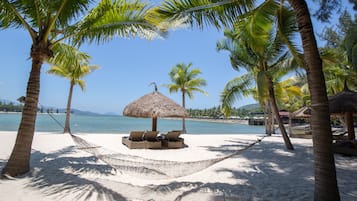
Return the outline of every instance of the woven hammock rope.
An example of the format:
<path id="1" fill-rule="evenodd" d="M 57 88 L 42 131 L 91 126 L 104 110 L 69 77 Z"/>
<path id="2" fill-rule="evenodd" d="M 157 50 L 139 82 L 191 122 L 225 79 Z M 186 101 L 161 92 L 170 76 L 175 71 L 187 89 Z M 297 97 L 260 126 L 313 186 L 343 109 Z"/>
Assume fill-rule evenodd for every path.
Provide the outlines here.
<path id="1" fill-rule="evenodd" d="M 217 163 L 234 156 L 240 154 L 244 151 L 250 148 L 261 141 L 264 137 L 260 138 L 253 142 L 248 144 L 246 143 L 242 143 L 243 148 L 238 150 L 233 153 L 226 156 L 211 159 L 195 161 L 184 162 L 161 160 L 148 159 L 146 158 L 118 153 L 114 153 L 114 152 L 99 146 L 92 144 L 77 136 L 70 134 L 78 149 L 79 149 L 93 155 L 108 165 L 114 168 L 120 172 L 125 172 L 142 178 L 153 179 L 165 179 L 176 178 L 189 175 L 198 172 L 207 168 Z"/>

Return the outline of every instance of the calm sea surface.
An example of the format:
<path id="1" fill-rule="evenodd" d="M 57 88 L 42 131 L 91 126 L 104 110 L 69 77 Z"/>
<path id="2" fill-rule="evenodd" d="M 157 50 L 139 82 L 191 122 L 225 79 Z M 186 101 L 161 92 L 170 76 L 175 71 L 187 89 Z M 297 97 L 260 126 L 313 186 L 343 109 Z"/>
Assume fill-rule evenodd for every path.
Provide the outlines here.
<path id="1" fill-rule="evenodd" d="M 132 130 L 151 130 L 151 119 L 143 118 L 133 118 L 121 116 L 107 115 L 77 115 L 73 114 L 71 117 L 71 127 L 72 133 L 128 133 Z M 263 126 L 251 126 L 242 124 L 218 123 L 195 121 L 186 121 L 187 132 L 197 134 L 263 134 L 265 131 Z M 49 132 L 60 132 L 64 130 L 60 125 L 64 125 L 65 115 L 63 114 L 55 114 L 51 115 L 56 119 L 52 119 L 50 115 L 46 114 L 37 114 L 36 131 Z M 17 131 L 21 118 L 21 114 L 16 114 L 0 113 L 0 131 Z M 170 130 L 181 130 L 182 126 L 182 120 L 158 119 L 158 130 L 161 132 L 166 132 Z"/>

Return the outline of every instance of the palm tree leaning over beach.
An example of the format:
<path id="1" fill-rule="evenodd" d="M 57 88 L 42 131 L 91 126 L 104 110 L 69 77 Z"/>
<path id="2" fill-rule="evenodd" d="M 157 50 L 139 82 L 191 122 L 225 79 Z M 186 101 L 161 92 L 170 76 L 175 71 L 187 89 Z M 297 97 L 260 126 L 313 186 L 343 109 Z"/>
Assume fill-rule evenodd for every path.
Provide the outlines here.
<path id="1" fill-rule="evenodd" d="M 302 0 L 288 0 L 287 2 L 291 5 L 295 12 L 299 31 L 301 36 L 304 53 L 303 59 L 307 69 L 309 89 L 311 96 L 311 105 L 313 112 L 311 124 L 313 136 L 314 151 L 315 189 L 315 200 L 340 200 L 336 176 L 335 162 L 333 157 L 332 144 L 332 137 L 328 104 L 321 60 L 318 50 L 309 11 L 306 2 Z M 201 28 L 205 25 L 213 25 L 220 29 L 224 25 L 229 25 L 234 24 L 237 16 L 244 13 L 254 6 L 254 1 L 241 1 L 237 0 L 233 1 L 195 1 L 193 0 L 188 3 L 184 0 L 180 1 L 174 0 L 167 0 L 158 8 L 161 15 L 168 20 L 186 19 L 186 22 L 192 26 L 197 26 Z M 288 45 L 291 52 L 294 57 L 298 56 L 290 44 Z M 304 66 L 303 62 L 297 61 L 302 68 Z M 283 4 L 285 1 L 281 1 Z"/>
<path id="2" fill-rule="evenodd" d="M 248 84 L 255 81 L 259 99 L 264 103 L 269 102 L 276 121 L 277 121 L 287 149 L 294 149 L 287 134 L 286 130 L 280 117 L 274 87 L 278 80 L 277 79 L 296 67 L 296 62 L 290 54 L 286 45 L 283 44 L 281 37 L 282 33 L 280 30 L 284 29 L 285 37 L 289 38 L 296 32 L 296 28 L 294 18 L 294 13 L 285 7 L 282 7 L 277 3 L 273 1 L 266 1 L 249 14 L 246 15 L 237 22 L 233 30 L 225 32 L 226 39 L 217 43 L 217 50 L 227 50 L 231 53 L 230 58 L 233 68 L 237 70 L 243 68 L 248 71 L 252 79 L 246 79 Z M 227 88 L 222 95 L 222 105 L 223 111 L 230 107 L 235 96 L 233 92 Z M 232 89 L 232 84 L 228 87 Z"/>
<path id="3" fill-rule="evenodd" d="M 184 62 L 173 67 L 169 73 L 172 83 L 168 85 L 168 86 L 170 93 L 174 92 L 181 91 L 182 97 L 182 107 L 185 108 L 185 98 L 187 94 L 190 99 L 194 98 L 193 97 L 193 92 L 200 92 L 206 94 L 208 93 L 203 90 L 199 88 L 206 85 L 206 81 L 205 80 L 201 78 L 197 78 L 197 76 L 201 73 L 200 69 L 197 68 L 190 70 L 192 63 L 186 64 Z M 186 133 L 185 117 L 183 117 L 182 122 L 182 133 Z"/>
<path id="4" fill-rule="evenodd" d="M 27 87 L 25 102 L 16 140 L 15 145 L 8 161 L 2 171 L 2 175 L 16 176 L 28 172 L 32 142 L 35 129 L 35 125 L 40 89 L 40 74 L 42 65 L 45 61 L 53 56 L 53 47 L 58 43 L 65 40 L 72 42 L 78 45 L 86 41 L 99 43 L 108 41 L 115 36 L 126 37 L 143 36 L 141 37 L 152 38 L 160 32 L 154 22 L 155 17 L 154 12 L 148 8 L 147 4 L 136 1 L 131 1 L 121 0 L 119 1 L 103 0 L 93 7 L 91 0 L 52 0 L 54 1 L 42 0 L 23 1 L 21 0 L 0 0 L 0 29 L 8 29 L 13 28 L 26 30 L 32 40 L 32 44 L 30 52 L 30 57 L 32 60 L 32 65 Z"/>
<path id="5" fill-rule="evenodd" d="M 90 73 L 94 70 L 98 69 L 100 66 L 92 66 L 88 65 L 91 58 L 88 54 L 79 51 L 75 48 L 71 46 L 62 43 L 58 43 L 53 49 L 54 53 L 54 57 L 49 60 L 49 63 L 53 65 L 47 72 L 52 74 L 66 78 L 70 80 L 70 85 L 68 98 L 67 103 L 66 112 L 66 116 L 64 129 L 63 133 L 70 133 L 71 135 L 70 122 L 71 105 L 72 99 L 73 89 L 75 85 L 79 85 L 83 92 L 85 88 L 85 82 L 82 78 Z"/>

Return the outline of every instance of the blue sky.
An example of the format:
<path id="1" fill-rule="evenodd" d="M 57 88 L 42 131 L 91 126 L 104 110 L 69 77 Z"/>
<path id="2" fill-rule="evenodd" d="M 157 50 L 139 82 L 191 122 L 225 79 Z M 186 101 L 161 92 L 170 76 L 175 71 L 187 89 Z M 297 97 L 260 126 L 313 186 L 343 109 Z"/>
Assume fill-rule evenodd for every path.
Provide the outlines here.
<path id="1" fill-rule="evenodd" d="M 181 103 L 180 93 L 170 94 L 167 88 L 161 85 L 170 83 L 169 72 L 172 66 L 183 62 L 187 63 L 192 62 L 194 68 L 200 68 L 202 72 L 201 77 L 207 81 L 207 86 L 203 88 L 208 92 L 208 96 L 196 92 L 194 99 L 186 101 L 186 108 L 208 108 L 219 105 L 220 94 L 226 83 L 234 77 L 241 75 L 244 71 L 238 72 L 231 68 L 227 52 L 217 52 L 215 48 L 217 40 L 222 39 L 224 34 L 211 27 L 207 27 L 203 30 L 193 29 L 182 29 L 170 32 L 167 38 L 149 41 L 142 39 L 129 39 L 117 38 L 107 43 L 99 45 L 93 44 L 83 45 L 80 50 L 88 53 L 92 58 L 91 64 L 100 66 L 100 69 L 85 77 L 86 89 L 83 93 L 77 86 L 73 92 L 72 108 L 102 113 L 111 112 L 121 114 L 123 109 L 127 104 L 143 95 L 153 91 L 153 87 L 147 85 L 154 81 L 158 84 L 160 92 L 168 96 L 177 102 Z M 27 83 L 31 65 L 29 54 L 31 43 L 28 33 L 24 30 L 0 30 L 1 52 L 0 99 L 15 100 L 19 97 L 25 95 Z M 50 68 L 47 64 L 42 67 L 40 97 L 39 101 L 41 105 L 65 108 L 67 100 L 69 87 L 69 80 L 44 73 Z M 238 107 L 255 102 L 252 98 L 248 97 L 237 102 L 234 106 Z M 315 32 L 321 31 L 323 25 L 315 22 Z"/>

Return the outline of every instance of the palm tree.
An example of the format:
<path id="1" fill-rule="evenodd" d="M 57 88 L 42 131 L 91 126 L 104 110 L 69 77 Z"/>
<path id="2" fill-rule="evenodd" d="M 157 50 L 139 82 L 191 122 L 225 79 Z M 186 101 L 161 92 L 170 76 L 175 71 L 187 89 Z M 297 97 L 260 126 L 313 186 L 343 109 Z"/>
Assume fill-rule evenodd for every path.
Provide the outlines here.
<path id="1" fill-rule="evenodd" d="M 314 200 L 331 200 L 338 201 L 340 199 L 336 176 L 336 172 L 335 163 L 332 146 L 332 136 L 330 122 L 329 106 L 326 89 L 324 75 L 322 69 L 322 61 L 318 50 L 316 41 L 313 30 L 313 26 L 311 20 L 309 10 L 305 1 L 299 0 L 288 0 L 288 1 L 295 11 L 296 17 L 304 52 L 304 60 L 306 64 L 307 76 L 310 93 L 311 103 L 311 124 L 313 139 L 314 153 L 315 187 Z"/>
<path id="2" fill-rule="evenodd" d="M 311 105 L 313 112 L 311 124 L 313 136 L 315 171 L 315 200 L 340 200 L 337 183 L 335 166 L 332 148 L 332 136 L 331 132 L 329 111 L 325 85 L 324 80 L 324 76 L 322 72 L 322 65 L 317 46 L 309 11 L 305 1 L 297 0 L 287 0 L 295 12 L 299 31 L 301 36 L 304 54 L 303 61 L 301 61 L 299 55 L 293 45 L 287 40 L 283 41 L 289 46 L 291 53 L 297 60 L 298 64 L 302 67 L 306 65 L 309 88 L 311 96 Z M 254 6 L 254 1 L 235 0 L 233 1 L 207 1 L 167 0 L 157 9 L 162 17 L 171 20 L 183 19 L 192 26 L 196 25 L 201 28 L 205 25 L 210 24 L 220 29 L 222 25 L 230 25 L 235 23 L 237 15 L 243 14 Z"/>
<path id="3" fill-rule="evenodd" d="M 67 102 L 66 113 L 66 117 L 64 129 L 63 133 L 71 133 L 70 124 L 70 118 L 73 89 L 75 85 L 79 85 L 83 92 L 85 88 L 85 82 L 82 78 L 90 73 L 94 70 L 100 68 L 97 66 L 89 66 L 88 64 L 91 57 L 85 53 L 79 51 L 73 47 L 60 43 L 54 47 L 54 53 L 55 51 L 54 57 L 49 60 L 49 64 L 50 63 L 54 65 L 46 72 L 52 74 L 66 78 L 70 80 L 70 85 L 68 98 Z"/>
<path id="4" fill-rule="evenodd" d="M 53 57 L 53 46 L 66 39 L 79 45 L 85 41 L 98 43 L 107 41 L 115 36 L 125 37 L 140 36 L 151 38 L 159 32 L 154 23 L 156 18 L 154 11 L 149 10 L 147 4 L 137 1 L 115 0 L 102 0 L 92 9 L 91 0 L 55 0 L 51 1 L 45 0 L 34 0 L 30 1 L 16 0 L 0 0 L 0 29 L 8 29 L 13 28 L 26 30 L 32 40 L 32 44 L 30 52 L 30 57 L 32 60 L 32 65 L 30 75 L 28 82 L 24 107 L 15 145 L 8 161 L 1 174 L 6 174 L 14 176 L 28 172 L 32 142 L 34 134 L 37 109 L 40 90 L 40 73 L 42 65 L 47 59 Z"/>
<path id="5" fill-rule="evenodd" d="M 346 53 L 343 49 L 337 48 L 321 48 L 320 51 L 320 55 L 324 66 L 323 71 L 325 78 L 326 87 L 328 95 L 333 95 L 343 90 L 345 81 L 347 82 L 351 89 L 357 89 L 357 72 L 351 65 L 348 60 Z"/>
<path id="6" fill-rule="evenodd" d="M 273 113 L 281 131 L 285 144 L 288 149 L 293 149 L 293 148 L 282 121 L 280 117 L 275 94 L 274 85 L 277 77 L 280 77 L 286 73 L 288 68 L 295 67 L 295 64 L 290 56 L 287 47 L 282 42 L 280 29 L 284 29 L 285 36 L 293 34 L 296 30 L 293 24 L 281 22 L 281 18 L 287 19 L 292 18 L 293 13 L 285 8 L 280 8 L 278 4 L 272 1 L 268 1 L 259 6 L 254 13 L 249 14 L 236 23 L 234 31 L 224 32 L 227 39 L 217 44 L 217 49 L 224 49 L 231 52 L 230 58 L 232 64 L 235 69 L 244 68 L 249 72 L 255 82 L 257 87 L 258 95 L 263 103 L 269 102 Z M 223 108 L 232 106 L 224 102 L 231 103 L 230 99 L 235 96 L 227 96 L 222 98 L 223 102 Z M 278 11 L 281 16 L 276 17 L 277 24 L 274 17 L 265 10 L 272 10 L 269 12 L 276 14 Z M 262 97 L 268 97 L 266 100 Z M 253 24 L 256 26 L 251 26 Z M 281 27 L 283 25 L 286 27 Z"/>
<path id="7" fill-rule="evenodd" d="M 172 83 L 168 85 L 168 86 L 170 93 L 175 92 L 181 91 L 182 97 L 182 107 L 186 108 L 185 107 L 185 101 L 186 93 L 191 100 L 194 97 L 192 92 L 200 92 L 206 94 L 208 93 L 203 90 L 199 88 L 206 85 L 206 81 L 204 79 L 196 77 L 201 73 L 200 69 L 196 68 L 191 70 L 192 63 L 190 63 L 186 65 L 184 62 L 173 67 L 169 73 Z M 183 117 L 182 122 L 182 129 L 183 133 L 186 133 L 185 117 Z"/>

